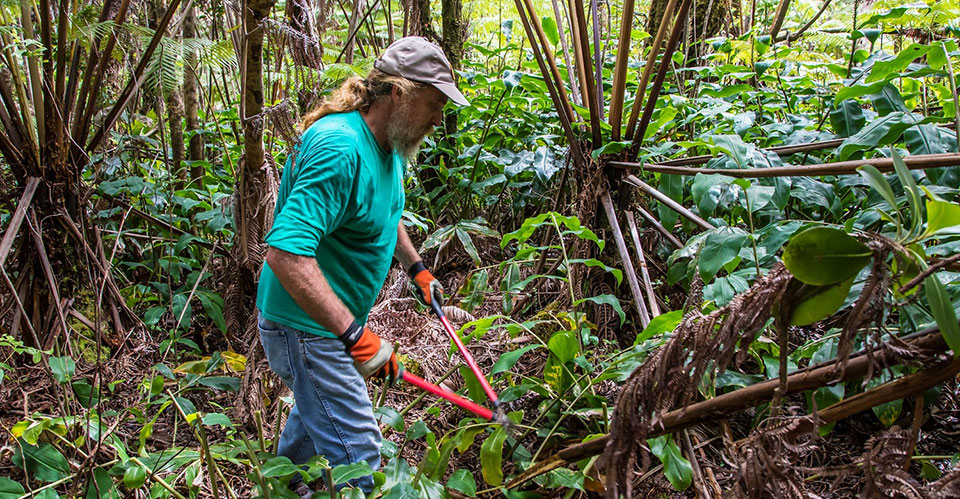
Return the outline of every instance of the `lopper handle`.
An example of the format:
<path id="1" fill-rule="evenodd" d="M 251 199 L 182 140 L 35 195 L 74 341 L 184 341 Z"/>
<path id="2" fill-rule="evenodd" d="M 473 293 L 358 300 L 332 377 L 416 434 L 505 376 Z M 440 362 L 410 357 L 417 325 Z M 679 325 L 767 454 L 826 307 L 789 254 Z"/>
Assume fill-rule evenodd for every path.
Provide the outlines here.
<path id="1" fill-rule="evenodd" d="M 423 390 L 443 398 L 467 411 L 487 420 L 493 420 L 493 413 L 489 409 L 485 408 L 450 391 L 442 388 L 404 370 L 401 374 L 401 378 L 405 381 Z"/>
<path id="2" fill-rule="evenodd" d="M 445 315 L 436 299 L 431 300 L 431 306 L 434 312 L 438 317 L 446 332 L 462 355 L 465 361 L 480 383 L 489 400 L 496 406 L 499 406 L 498 398 L 486 378 L 480 370 L 476 362 L 459 337 L 449 320 Z"/>

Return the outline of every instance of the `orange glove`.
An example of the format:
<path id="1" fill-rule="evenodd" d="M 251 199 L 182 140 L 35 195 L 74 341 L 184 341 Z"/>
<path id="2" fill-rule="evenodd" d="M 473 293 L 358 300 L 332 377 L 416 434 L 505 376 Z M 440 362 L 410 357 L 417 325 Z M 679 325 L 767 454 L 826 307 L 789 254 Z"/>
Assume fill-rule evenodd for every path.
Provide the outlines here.
<path id="1" fill-rule="evenodd" d="M 392 384 L 396 381 L 401 368 L 392 345 L 382 339 L 370 330 L 353 321 L 344 333 L 339 337 L 344 344 L 347 352 L 353 357 L 356 368 L 364 379 L 368 379 L 372 376 L 379 378 L 387 377 Z"/>
<path id="2" fill-rule="evenodd" d="M 432 299 L 436 298 L 439 304 L 443 299 L 443 288 L 441 284 L 429 271 L 425 266 L 422 261 L 418 261 L 409 268 L 408 273 L 412 279 L 412 288 L 414 296 L 421 304 L 429 306 Z"/>

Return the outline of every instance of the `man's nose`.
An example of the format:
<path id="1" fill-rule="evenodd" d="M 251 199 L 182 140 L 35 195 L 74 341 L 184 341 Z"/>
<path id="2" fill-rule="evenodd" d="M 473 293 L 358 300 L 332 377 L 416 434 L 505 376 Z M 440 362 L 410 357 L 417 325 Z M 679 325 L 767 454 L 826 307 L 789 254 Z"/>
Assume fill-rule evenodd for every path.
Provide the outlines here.
<path id="1" fill-rule="evenodd" d="M 443 122 L 443 111 L 439 111 L 435 113 L 434 114 L 432 118 L 433 118 L 431 122 L 432 123 L 434 127 L 439 127 Z"/>

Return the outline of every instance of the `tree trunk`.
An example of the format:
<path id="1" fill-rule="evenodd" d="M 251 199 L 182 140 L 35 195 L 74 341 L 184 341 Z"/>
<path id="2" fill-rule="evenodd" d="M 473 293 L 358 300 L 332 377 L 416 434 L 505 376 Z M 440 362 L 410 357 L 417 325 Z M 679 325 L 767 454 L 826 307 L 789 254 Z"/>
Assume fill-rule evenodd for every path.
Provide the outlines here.
<path id="1" fill-rule="evenodd" d="M 448 59 L 454 69 L 460 69 L 463 55 L 467 32 L 467 25 L 462 16 L 462 0 L 442 0 L 442 31 L 443 35 L 442 48 Z"/>
<path id="2" fill-rule="evenodd" d="M 429 0 L 408 0 L 405 4 L 407 11 L 406 15 L 407 23 L 405 27 L 405 36 L 421 36 L 436 42 L 439 38 L 432 26 Z"/>
<path id="3" fill-rule="evenodd" d="M 198 113 L 199 109 L 198 74 L 199 69 L 196 51 L 188 50 L 184 57 L 185 64 L 183 85 L 184 107 L 184 112 L 187 132 L 191 134 L 188 147 L 187 158 L 192 162 L 197 162 L 204 159 L 204 147 L 203 136 L 198 131 L 202 128 Z M 196 38 L 196 12 L 192 3 L 185 14 L 182 30 L 183 40 Z M 205 171 L 203 166 L 191 162 L 190 172 L 190 178 L 192 186 L 202 188 Z"/>
<path id="4" fill-rule="evenodd" d="M 266 250 L 264 237 L 271 227 L 278 180 L 272 156 L 264 152 L 263 129 L 265 123 L 263 87 L 263 46 L 266 20 L 274 5 L 274 0 L 245 0 L 242 5 L 243 21 L 242 27 L 243 39 L 243 87 L 241 121 L 243 128 L 244 154 L 240 162 L 233 200 L 233 212 L 235 224 L 234 240 L 230 252 L 233 264 L 228 271 L 224 313 L 229 333 L 228 341 L 236 345 L 244 345 L 250 364 L 255 365 L 255 359 L 263 359 L 257 335 L 257 317 L 255 305 L 258 278 Z M 242 407 L 250 414 L 258 408 L 262 408 L 262 399 L 257 391 L 259 384 L 248 379 L 244 386 L 255 387 L 240 393 Z M 258 369 L 248 369 L 248 375 L 253 372 Z"/>
<path id="5" fill-rule="evenodd" d="M 694 36 L 689 37 L 692 41 L 708 39 L 718 33 L 727 14 L 727 0 L 701 0 L 694 3 L 695 11 L 692 17 L 695 22 L 692 27 Z M 646 26 L 648 33 L 655 34 L 663 19 L 668 0 L 652 0 Z M 671 13 L 670 17 L 671 23 L 675 13 Z M 739 0 L 732 3 L 739 5 Z"/>
<path id="6" fill-rule="evenodd" d="M 187 171 L 182 166 L 185 151 L 184 142 L 183 116 L 184 112 L 181 91 L 177 88 L 169 93 L 167 97 L 168 117 L 168 123 L 170 131 L 170 143 L 171 153 L 169 166 L 172 173 L 179 179 L 178 184 L 178 189 L 183 189 L 188 179 Z"/>
<path id="7" fill-rule="evenodd" d="M 348 33 L 349 38 L 344 54 L 344 62 L 348 64 L 353 64 L 354 48 L 356 44 L 358 28 L 361 12 L 364 7 L 364 0 L 355 0 L 353 4 L 351 15 L 349 20 Z"/>
<path id="8" fill-rule="evenodd" d="M 177 189 L 184 189 L 187 178 L 186 171 L 181 168 L 184 157 L 183 106 L 181 91 L 181 82 L 174 82 L 174 87 L 168 91 L 165 87 L 165 81 L 161 78 L 159 88 L 152 89 L 162 97 L 167 107 L 167 121 L 170 133 L 169 140 L 169 146 L 170 152 L 169 157 L 164 153 L 164 159 L 169 161 L 167 166 L 171 174 L 176 176 L 179 180 L 177 184 Z M 151 28 L 156 29 L 158 20 L 163 16 L 165 5 L 159 0 L 153 0 L 150 4 L 153 15 L 150 22 Z M 159 101 L 156 101 L 158 117 L 162 116 Z M 176 39 L 176 34 L 167 30 L 166 35 Z M 149 100 L 150 92 L 144 93 Z"/>

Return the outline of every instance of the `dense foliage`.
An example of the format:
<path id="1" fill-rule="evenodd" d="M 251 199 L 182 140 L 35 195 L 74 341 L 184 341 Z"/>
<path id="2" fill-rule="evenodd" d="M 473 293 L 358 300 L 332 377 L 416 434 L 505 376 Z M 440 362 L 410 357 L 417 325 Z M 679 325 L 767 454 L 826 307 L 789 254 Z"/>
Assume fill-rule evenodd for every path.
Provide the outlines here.
<path id="1" fill-rule="evenodd" d="M 469 347 L 502 346 L 483 368 L 510 411 L 513 429 L 465 415 L 442 418 L 452 407 L 433 401 L 397 410 L 375 386 L 373 400 L 385 432 L 384 467 L 373 476 L 383 497 L 440 497 L 450 493 L 520 497 L 602 492 L 605 470 L 595 454 L 508 491 L 505 484 L 566 444 L 609 435 L 619 386 L 671 339 L 687 316 L 721 311 L 782 262 L 797 281 L 793 303 L 741 347 L 746 358 L 692 379 L 698 399 L 706 400 L 935 326 L 952 352 L 960 350 L 958 250 L 960 159 L 953 155 L 935 168 L 924 167 L 924 158 L 958 153 L 956 80 L 960 3 L 828 2 L 818 24 L 797 34 L 822 4 L 797 0 L 789 4 L 780 36 L 769 32 L 777 2 L 736 3 L 718 36 L 689 35 L 664 63 L 671 63 L 637 148 L 604 120 L 591 126 L 591 112 L 569 84 L 577 146 L 587 146 L 588 164 L 579 166 L 515 6 L 484 1 L 465 6 L 472 25 L 458 77 L 471 106 L 450 110 L 448 124 L 429 139 L 407 176 L 405 221 L 467 318 L 458 332 Z M 8 438 L 0 457 L 0 497 L 122 497 L 293 497 L 285 486 L 293 475 L 336 485 L 371 472 L 366 464 L 332 467 L 319 455 L 304 470 L 276 454 L 276 432 L 291 401 L 257 378 L 266 373 L 247 332 L 231 325 L 231 298 L 224 282 L 234 266 L 230 250 L 245 245 L 235 201 L 245 177 L 244 135 L 251 126 L 265 129 L 266 169 L 282 165 L 296 139 L 295 118 L 348 75 L 367 73 L 376 50 L 404 26 L 400 3 L 323 7 L 315 39 L 272 4 L 266 27 L 263 115 L 252 121 L 241 109 L 244 92 L 240 13 L 221 3 L 197 6 L 198 35 L 176 32 L 183 18 L 157 36 L 147 11 L 115 23 L 106 5 L 64 2 L 65 22 L 34 27 L 30 16 L 51 6 L 2 2 L 4 128 L 21 115 L 38 135 L 39 67 L 69 56 L 68 43 L 110 50 L 94 123 L 103 124 L 131 69 L 143 62 L 142 85 L 101 146 L 76 164 L 83 222 L 97 228 L 96 265 L 81 250 L 54 263 L 66 304 L 63 325 L 29 333 L 18 294 L 32 264 L 30 231 L 50 228 L 31 213 L 6 266 L 0 341 L 0 393 L 11 396 L 0 417 Z M 647 318 L 635 305 L 611 229 L 601 213 L 595 181 L 619 189 L 618 207 L 645 208 L 682 244 L 678 248 L 646 224 L 642 237 L 661 314 Z M 865 378 L 810 389 L 791 402 L 799 416 L 828 407 L 925 366 L 896 364 Z M 645 441 L 671 488 L 692 491 L 695 457 L 687 435 L 667 433 Z M 597 16 L 596 59 L 604 117 L 611 113 L 620 3 Z M 577 69 L 568 63 L 569 19 L 556 4 L 536 2 L 540 24 L 564 82 L 577 82 Z M 633 112 L 652 34 L 634 19 L 622 115 Z M 0 223 L 12 224 L 26 177 L 6 155 L 0 188 L 15 194 L 0 204 Z M 857 162 L 849 171 L 746 178 L 736 171 L 845 161 Z M 137 322 L 123 332 L 118 312 L 102 305 L 107 282 L 89 277 L 95 265 L 107 269 Z M 191 118 L 171 114 L 189 73 L 195 73 L 202 96 L 197 127 L 183 131 Z M 914 454 L 925 484 L 954 468 L 959 455 L 953 447 L 935 455 Z M 703 224 L 631 189 L 621 173 L 626 169 L 702 219 Z M 878 433 L 915 412 L 899 397 L 872 408 Z M 885 283 L 869 306 L 872 316 L 848 336 L 846 322 L 878 279 Z M 761 430 L 779 410 L 779 398 L 759 405 L 741 431 Z M 707 154 L 700 170 L 655 170 L 659 162 Z M 481 404 L 486 398 L 475 376 L 462 366 L 462 393 Z M 921 394 L 932 407 L 957 385 L 953 382 Z M 184 157 L 183 148 L 201 136 L 201 157 Z M 823 146 L 783 153 L 771 148 L 812 143 Z M 789 352 L 776 336 L 790 324 Z M 818 427 L 819 435 L 831 439 L 832 422 Z M 738 469 L 717 470 L 735 484 Z M 160 47 L 141 59 L 152 36 Z"/>

